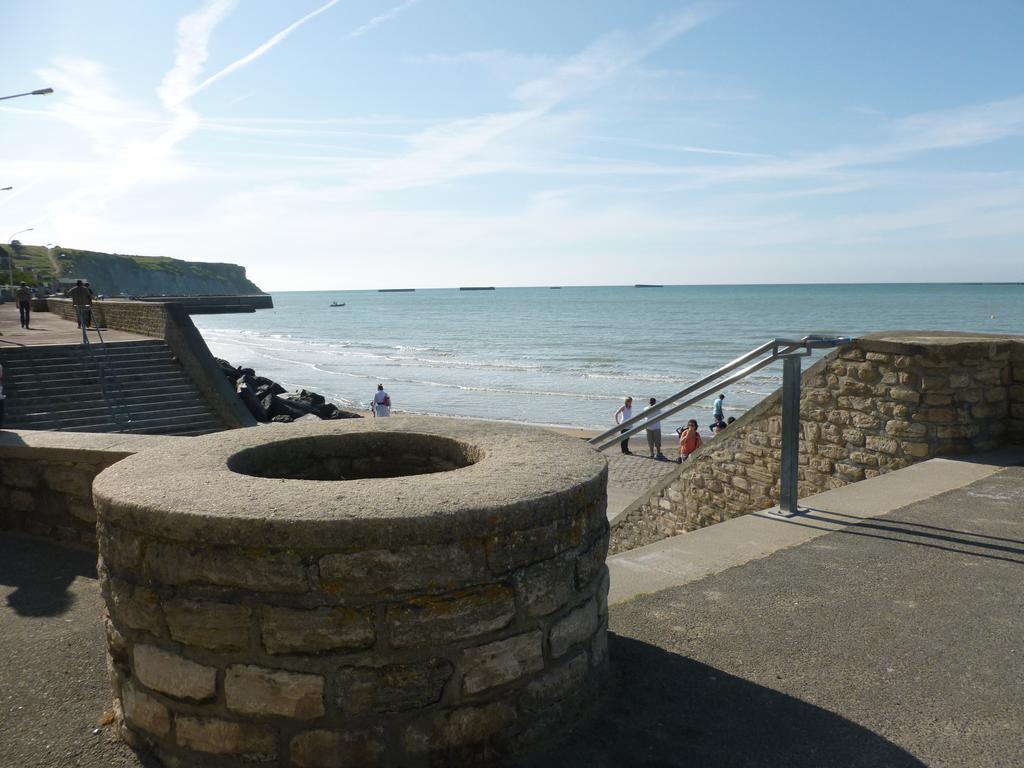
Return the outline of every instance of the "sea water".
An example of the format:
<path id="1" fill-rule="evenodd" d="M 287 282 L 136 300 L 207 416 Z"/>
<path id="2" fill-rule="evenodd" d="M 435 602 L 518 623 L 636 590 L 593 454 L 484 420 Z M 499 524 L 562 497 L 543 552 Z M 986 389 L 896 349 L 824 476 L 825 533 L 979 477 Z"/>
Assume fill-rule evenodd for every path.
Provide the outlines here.
<path id="1" fill-rule="evenodd" d="M 898 329 L 1024 333 L 1024 284 L 876 284 L 872 285 L 807 285 L 509 288 L 486 291 L 442 289 L 407 292 L 347 291 L 273 293 L 275 308 L 250 314 L 200 315 L 192 317 L 214 354 L 292 388 L 320 392 L 343 408 L 365 410 L 379 382 L 389 391 L 395 411 L 507 420 L 598 429 L 606 428 L 625 395 L 633 396 L 637 410 L 651 397 L 662 399 L 772 337 L 798 338 L 808 334 L 851 335 Z M 724 389 L 726 415 L 739 415 L 781 385 L 781 362 Z M 711 414 L 712 397 L 671 419 L 672 428 L 694 417 L 703 427 Z"/>

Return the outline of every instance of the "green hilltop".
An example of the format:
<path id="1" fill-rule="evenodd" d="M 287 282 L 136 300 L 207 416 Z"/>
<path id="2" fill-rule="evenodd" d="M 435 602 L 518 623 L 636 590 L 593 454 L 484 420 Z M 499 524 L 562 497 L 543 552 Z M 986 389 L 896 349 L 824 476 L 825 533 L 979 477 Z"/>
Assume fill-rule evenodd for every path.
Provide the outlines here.
<path id="1" fill-rule="evenodd" d="M 34 286 L 49 286 L 57 279 L 88 279 L 95 293 L 142 295 L 258 294 L 263 292 L 245 276 L 245 268 L 234 264 L 190 261 L 165 257 L 114 254 L 71 248 L 24 245 L 14 240 L 14 244 L 0 245 L 0 282 L 7 282 L 9 265 L 13 265 L 14 283 L 24 282 Z"/>

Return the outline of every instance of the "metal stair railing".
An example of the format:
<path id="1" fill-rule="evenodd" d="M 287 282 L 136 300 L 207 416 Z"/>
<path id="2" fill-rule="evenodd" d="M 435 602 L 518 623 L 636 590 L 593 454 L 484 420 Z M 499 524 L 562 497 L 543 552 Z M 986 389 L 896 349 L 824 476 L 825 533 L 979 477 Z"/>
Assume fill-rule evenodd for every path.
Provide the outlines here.
<path id="1" fill-rule="evenodd" d="M 76 315 L 82 330 L 83 342 L 83 347 L 88 353 L 96 367 L 101 396 L 109 411 L 112 419 L 122 432 L 132 432 L 130 425 L 133 421 L 130 410 L 125 400 L 124 392 L 116 372 L 112 370 L 111 377 L 119 395 L 119 402 L 115 402 L 108 393 L 107 380 L 107 366 L 110 362 L 109 353 L 98 324 L 94 326 L 102 353 L 103 361 L 97 358 L 87 334 L 87 322 L 92 316 L 91 309 L 87 311 L 82 307 L 75 305 Z"/>
<path id="2" fill-rule="evenodd" d="M 781 358 L 783 362 L 783 401 L 780 506 L 782 510 L 793 514 L 797 514 L 797 481 L 799 442 L 799 411 L 801 359 L 811 354 L 816 349 L 832 348 L 852 343 L 854 337 L 809 335 L 797 340 L 777 338 L 762 344 L 639 414 L 630 418 L 587 441 L 600 452 L 644 430 L 649 422 L 661 421 L 710 396 L 722 388 L 741 380 Z"/>

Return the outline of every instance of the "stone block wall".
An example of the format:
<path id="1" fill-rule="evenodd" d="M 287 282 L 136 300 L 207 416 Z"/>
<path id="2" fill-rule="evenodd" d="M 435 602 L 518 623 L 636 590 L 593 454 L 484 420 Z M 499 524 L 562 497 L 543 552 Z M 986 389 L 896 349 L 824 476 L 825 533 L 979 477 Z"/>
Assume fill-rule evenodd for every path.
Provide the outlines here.
<path id="1" fill-rule="evenodd" d="M 1013 444 L 1024 444 L 1024 342 L 1014 348 L 1011 358 L 1012 383 L 1008 389 L 1008 399 L 1009 417 L 1007 423 L 1007 441 Z"/>
<path id="2" fill-rule="evenodd" d="M 96 515 L 91 493 L 92 481 L 99 472 L 138 450 L 159 447 L 184 438 L 153 436 L 119 436 L 6 430 L 0 434 L 0 530 L 17 531 L 91 549 L 96 548 Z"/>
<path id="3" fill-rule="evenodd" d="M 1006 442 L 1024 440 L 1024 338 L 958 334 L 876 334 L 835 351 L 806 370 L 802 376 L 799 494 L 803 497 L 888 472 L 935 456 L 991 450 Z M 650 495 L 623 511 L 612 523 L 611 553 L 620 552 L 778 504 L 781 455 L 781 392 L 776 392 L 703 446 L 678 471 L 664 479 Z"/>
<path id="4" fill-rule="evenodd" d="M 154 752 L 165 765 L 184 765 L 377 766 L 476 765 L 522 751 L 557 736 L 597 699 L 607 664 L 606 471 L 604 459 L 578 441 L 532 430 L 432 419 L 397 417 L 291 426 L 286 430 L 240 430 L 202 437 L 157 456 L 137 455 L 103 473 L 94 485 L 99 513 L 100 565 L 115 701 L 126 740 Z M 449 472 L 435 461 L 427 472 L 409 476 L 378 472 L 380 460 L 398 466 L 408 445 L 459 468 Z M 318 457 L 316 479 L 305 478 L 305 461 L 289 462 L 288 454 Z M 344 457 L 352 448 L 374 460 L 363 473 Z"/>
<path id="5" fill-rule="evenodd" d="M 153 338 L 164 338 L 166 322 L 165 304 L 132 301 L 104 300 L 93 302 L 92 307 L 93 324 L 143 335 Z M 48 298 L 47 302 L 48 310 L 67 320 L 76 321 L 75 307 L 70 299 L 56 298 Z"/>

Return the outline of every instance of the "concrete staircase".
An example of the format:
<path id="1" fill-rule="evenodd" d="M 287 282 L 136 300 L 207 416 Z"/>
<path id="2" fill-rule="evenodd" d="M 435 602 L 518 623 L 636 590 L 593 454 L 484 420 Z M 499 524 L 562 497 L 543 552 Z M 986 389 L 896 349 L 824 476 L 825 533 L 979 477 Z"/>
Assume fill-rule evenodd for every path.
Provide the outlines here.
<path id="1" fill-rule="evenodd" d="M 0 349 L 0 361 L 4 368 L 4 392 L 7 396 L 5 428 L 92 432 L 127 432 L 145 434 L 200 435 L 226 428 L 175 359 L 164 340 L 146 340 L 103 344 L 38 346 Z"/>

